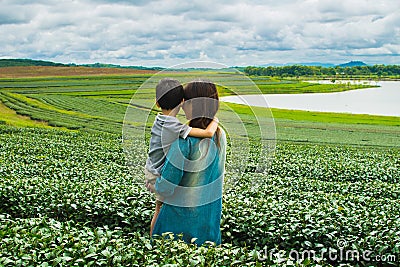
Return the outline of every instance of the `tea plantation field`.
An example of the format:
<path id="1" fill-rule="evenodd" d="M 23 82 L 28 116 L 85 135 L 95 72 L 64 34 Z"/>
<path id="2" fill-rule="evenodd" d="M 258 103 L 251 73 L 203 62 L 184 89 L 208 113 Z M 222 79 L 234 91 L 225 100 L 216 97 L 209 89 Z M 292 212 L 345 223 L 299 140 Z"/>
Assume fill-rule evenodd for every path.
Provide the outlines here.
<path id="1" fill-rule="evenodd" d="M 131 75 L 73 76 L 14 78 L 0 78 L 0 110 L 7 108 L 34 120 L 28 121 L 23 119 L 0 117 L 0 124 L 20 126 L 32 126 L 33 122 L 44 122 L 47 126 L 92 132 L 105 132 L 121 134 L 121 127 L 128 104 L 137 90 L 153 74 L 137 74 Z M 277 132 L 276 139 L 280 141 L 286 141 L 335 144 L 400 147 L 398 139 L 400 132 L 400 123 L 398 118 L 377 116 L 325 113 L 281 110 L 274 108 L 273 113 Z M 333 92 L 354 89 L 364 85 L 328 84 L 322 84 L 308 83 L 294 80 L 278 80 L 267 77 L 252 77 L 254 82 L 262 93 L 290 93 Z M 255 93 L 241 77 L 237 80 L 228 74 L 211 72 L 202 75 L 208 77 L 216 76 L 220 82 L 226 85 L 219 88 L 220 95 Z M 223 104 L 222 111 L 233 110 L 240 116 L 246 116 L 254 111 L 242 106 L 233 104 Z M 154 87 L 140 94 L 140 100 L 148 106 L 153 104 L 155 96 Z M 196 77 L 196 73 L 173 74 L 183 81 Z M 169 77 L 171 73 L 162 73 L 158 77 Z M 253 121 L 249 120 L 246 125 L 258 125 Z M 235 92 L 230 91 L 229 86 L 234 86 Z M 271 115 L 269 110 L 265 116 Z"/>
<path id="2" fill-rule="evenodd" d="M 0 266 L 338 266 L 398 266 L 400 261 L 400 134 L 398 118 L 370 116 L 357 116 L 284 111 L 278 110 L 273 111 L 277 128 L 277 140 L 276 153 L 268 172 L 256 172 L 253 166 L 259 159 L 257 141 L 250 141 L 252 153 L 238 180 L 227 168 L 223 199 L 222 246 L 200 247 L 166 239 L 151 241 L 148 232 L 154 207 L 152 195 L 139 183 L 146 154 L 136 154 L 131 156 L 137 168 L 127 169 L 121 135 L 123 117 L 131 96 L 149 75 L 136 76 L 117 76 L 51 77 L 12 79 L 0 79 L 0 99 L 3 110 L 10 109 L 0 119 Z M 295 90 L 307 85 L 293 82 L 279 87 L 279 80 L 273 90 Z M 358 260 L 347 257 L 337 258 L 341 251 L 357 251 L 360 256 Z M 230 105 L 245 120 L 250 113 L 245 107 Z M 315 251 L 315 259 L 301 258 L 301 252 Z M 228 156 L 227 165 L 235 165 L 235 157 Z M 289 256 L 296 256 L 295 252 L 299 253 L 299 262 L 293 262 Z M 262 84 L 272 83 L 265 78 L 255 82 Z M 254 126 L 250 121 L 247 126 L 250 130 Z M 148 147 L 137 147 L 142 151 Z M 367 258 L 361 257 L 366 251 Z"/>
<path id="3" fill-rule="evenodd" d="M 132 183 L 133 179 L 126 168 L 120 140 L 117 135 L 105 134 L 73 133 L 55 130 L 14 128 L 2 126 L 0 130 L 0 178 L 0 239 L 0 264 L 7 266 L 47 265 L 135 265 L 168 264 L 242 265 L 268 262 L 259 260 L 253 253 L 266 247 L 285 251 L 313 249 L 321 252 L 328 249 L 337 249 L 336 241 L 345 239 L 353 249 L 370 250 L 376 255 L 399 254 L 400 244 L 400 157 L 398 149 L 370 149 L 314 145 L 279 144 L 274 162 L 268 175 L 247 172 L 238 183 L 240 187 L 229 188 L 224 194 L 222 228 L 224 246 L 208 249 L 198 248 L 178 242 L 151 243 L 147 232 L 153 209 L 151 195 L 140 185 Z M 262 176 L 263 183 L 250 187 L 253 176 Z M 138 155 L 138 164 L 142 164 L 145 159 L 143 155 Z"/>

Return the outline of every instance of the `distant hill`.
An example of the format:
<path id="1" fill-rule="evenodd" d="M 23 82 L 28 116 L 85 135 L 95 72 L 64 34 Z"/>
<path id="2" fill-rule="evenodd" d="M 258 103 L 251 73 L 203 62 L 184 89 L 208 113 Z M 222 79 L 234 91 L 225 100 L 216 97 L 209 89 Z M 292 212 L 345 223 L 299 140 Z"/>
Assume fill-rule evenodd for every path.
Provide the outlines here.
<path id="1" fill-rule="evenodd" d="M 6 67 L 25 66 L 53 66 L 58 67 L 63 66 L 67 66 L 67 65 L 60 63 L 56 63 L 48 61 L 37 60 L 27 59 L 0 59 L 0 67 Z"/>
<path id="2" fill-rule="evenodd" d="M 362 66 L 366 66 L 367 64 L 361 61 L 350 61 L 350 62 L 342 64 L 340 64 L 337 66 L 344 67 L 349 67 Z"/>
<path id="3" fill-rule="evenodd" d="M 331 67 L 335 67 L 336 65 L 332 63 L 313 62 L 304 62 L 302 63 L 284 63 L 286 64 L 272 63 L 259 65 L 259 66 L 264 67 L 280 67 L 297 65 L 304 66 L 316 66 L 328 68 Z"/>
<path id="4" fill-rule="evenodd" d="M 85 67 L 98 68 L 119 68 L 141 70 L 160 70 L 164 69 L 160 67 L 154 67 L 132 66 L 124 66 L 112 64 L 97 63 L 91 64 L 80 64 L 80 65 L 72 63 L 68 64 L 50 62 L 50 61 L 37 60 L 27 59 L 0 59 L 0 68 L 2 67 L 6 67 L 29 66 L 43 66 L 64 67 L 81 66 Z"/>
<path id="5" fill-rule="evenodd" d="M 267 63 L 269 64 L 264 64 L 258 65 L 256 66 L 265 67 L 280 67 L 285 66 L 285 64 L 275 63 Z"/>
<path id="6" fill-rule="evenodd" d="M 115 64 L 93 63 L 95 64 L 82 64 L 77 66 L 80 66 L 95 68 L 120 68 L 129 69 L 148 70 L 162 70 L 165 68 L 159 67 L 153 67 L 135 66 L 123 66 Z M 71 66 L 76 66 L 75 64 L 68 64 Z"/>
<path id="7" fill-rule="evenodd" d="M 332 67 L 338 66 L 341 67 L 347 67 L 362 66 L 366 66 L 367 64 L 361 61 L 351 61 L 346 63 L 340 64 L 326 63 L 318 62 L 314 62 L 294 63 L 290 63 L 282 64 L 272 63 L 259 65 L 259 66 L 264 67 L 270 67 L 268 66 L 274 67 L 293 66 L 293 65 L 310 66 L 318 66 L 327 68 Z"/>
<path id="8" fill-rule="evenodd" d="M 305 62 L 307 63 L 287 64 L 285 65 L 294 65 L 311 66 L 318 66 L 327 68 L 330 67 L 335 67 L 335 64 L 329 63 L 313 62 Z"/>
<path id="9" fill-rule="evenodd" d="M 303 63 L 300 65 L 309 66 L 319 66 L 328 68 L 329 67 L 334 67 L 335 65 L 331 63 L 327 63 L 315 62 L 312 62 L 308 63 Z"/>

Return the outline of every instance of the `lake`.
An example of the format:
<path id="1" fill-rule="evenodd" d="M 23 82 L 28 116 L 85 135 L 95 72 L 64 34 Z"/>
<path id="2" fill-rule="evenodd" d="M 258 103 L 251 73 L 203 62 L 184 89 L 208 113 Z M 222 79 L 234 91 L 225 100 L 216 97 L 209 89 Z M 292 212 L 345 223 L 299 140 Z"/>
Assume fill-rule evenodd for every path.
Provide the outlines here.
<path id="1" fill-rule="evenodd" d="M 400 116 L 400 81 L 382 81 L 377 83 L 380 87 L 352 90 L 343 92 L 327 93 L 290 94 L 275 94 L 253 95 L 231 96 L 222 97 L 220 101 L 256 106 L 285 109 L 341 113 L 364 114 L 391 116 Z M 318 81 L 327 83 L 328 81 Z M 372 85 L 376 85 L 373 81 Z"/>

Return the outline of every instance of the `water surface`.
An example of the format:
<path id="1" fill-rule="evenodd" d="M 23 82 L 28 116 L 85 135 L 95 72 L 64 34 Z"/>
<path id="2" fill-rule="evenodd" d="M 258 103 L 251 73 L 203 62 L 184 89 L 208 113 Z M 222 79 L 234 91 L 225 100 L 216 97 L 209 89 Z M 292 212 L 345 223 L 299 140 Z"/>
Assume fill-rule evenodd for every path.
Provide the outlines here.
<path id="1" fill-rule="evenodd" d="M 400 116 L 400 81 L 384 81 L 377 83 L 381 87 L 354 90 L 342 92 L 328 93 L 287 94 L 275 94 L 253 95 L 230 96 L 222 97 L 222 101 L 248 105 L 252 106 L 256 106 L 285 109 L 342 113 L 365 114 L 391 116 Z"/>

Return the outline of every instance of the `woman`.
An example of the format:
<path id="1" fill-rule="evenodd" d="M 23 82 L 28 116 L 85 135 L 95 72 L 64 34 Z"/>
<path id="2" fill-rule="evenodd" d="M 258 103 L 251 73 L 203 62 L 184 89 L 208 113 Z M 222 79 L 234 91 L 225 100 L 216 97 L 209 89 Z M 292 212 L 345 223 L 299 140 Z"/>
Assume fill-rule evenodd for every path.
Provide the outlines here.
<path id="1" fill-rule="evenodd" d="M 153 189 L 160 195 L 164 197 L 164 201 L 153 230 L 153 235 L 161 235 L 166 232 L 183 235 L 183 240 L 188 243 L 194 242 L 198 245 L 203 245 L 207 240 L 220 245 L 221 241 L 220 223 L 222 208 L 222 189 L 226 150 L 226 139 L 224 131 L 218 128 L 212 139 L 202 139 L 194 137 L 180 138 L 173 143 L 169 149 L 161 175 L 156 181 Z M 205 81 L 195 81 L 188 84 L 185 88 L 184 94 L 185 101 L 183 106 L 186 116 L 190 121 L 189 126 L 205 129 L 217 112 L 219 107 L 218 93 L 215 84 Z"/>

